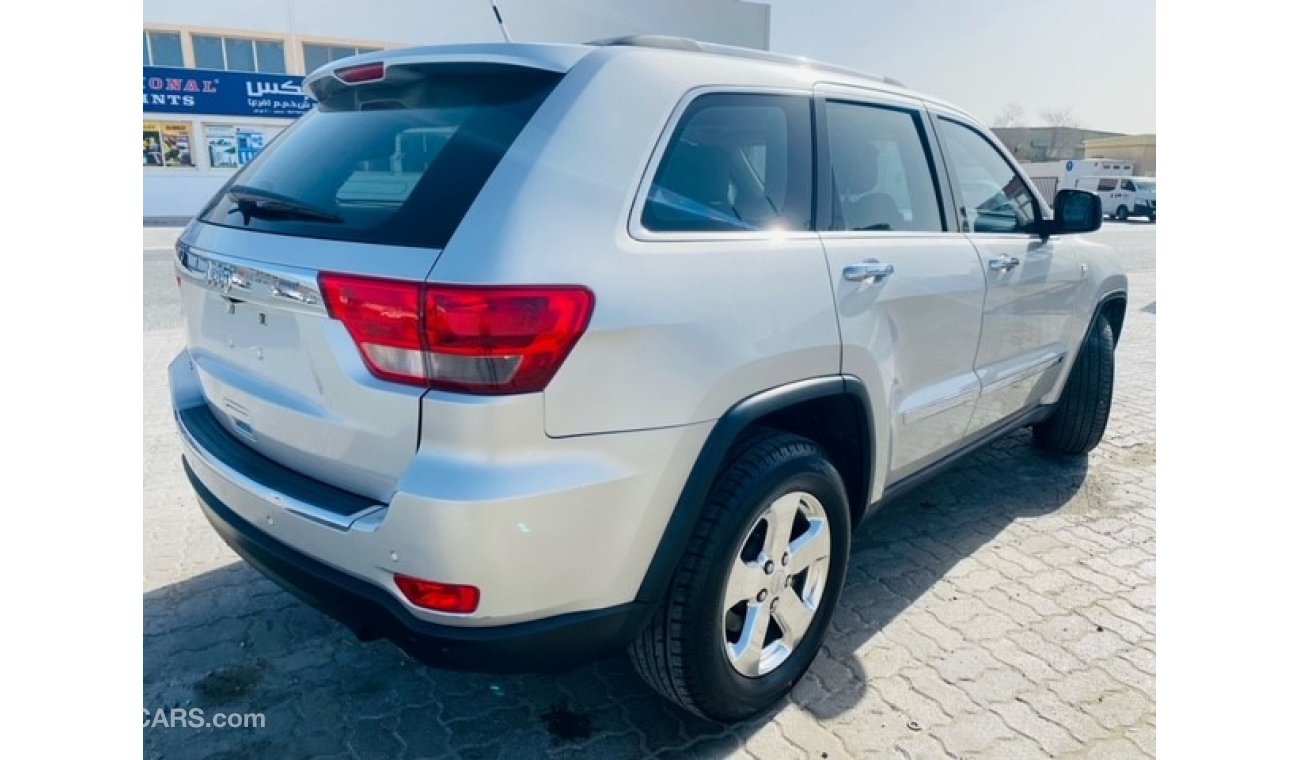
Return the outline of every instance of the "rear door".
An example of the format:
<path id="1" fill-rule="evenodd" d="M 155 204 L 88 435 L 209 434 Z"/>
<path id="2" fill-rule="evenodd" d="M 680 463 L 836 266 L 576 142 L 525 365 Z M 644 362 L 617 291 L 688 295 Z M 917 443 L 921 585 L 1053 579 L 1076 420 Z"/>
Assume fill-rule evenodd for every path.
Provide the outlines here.
<path id="1" fill-rule="evenodd" d="M 354 334 L 332 312 L 320 275 L 330 273 L 421 283 L 490 174 L 562 75 L 553 71 L 502 64 L 421 62 L 380 68 L 365 82 L 331 81 L 321 102 L 269 145 L 210 202 L 179 243 L 177 265 L 188 332 L 188 349 L 211 412 L 228 431 L 268 458 L 324 482 L 368 497 L 386 500 L 416 451 L 424 361 L 418 340 L 403 349 L 392 335 L 410 333 L 421 308 L 418 297 L 407 299 L 391 288 L 359 305 L 367 280 L 352 279 L 347 293 L 372 329 L 367 335 Z"/>
<path id="2" fill-rule="evenodd" d="M 1069 245 L 1054 237 L 1044 239 L 1039 232 L 1044 212 L 1040 201 L 1013 162 L 986 132 L 956 116 L 939 115 L 935 120 L 958 207 L 957 214 L 963 232 L 977 250 L 988 284 L 975 369 L 982 389 L 969 427 L 972 434 L 991 427 L 1040 400 L 1064 370 L 1067 328 L 1084 279 Z"/>
<path id="3" fill-rule="evenodd" d="M 819 144 L 823 145 L 819 224 L 834 290 L 843 344 L 842 364 L 844 373 L 861 378 L 885 409 L 875 423 L 889 426 L 886 482 L 895 481 L 934 461 L 963 439 L 978 396 L 979 384 L 974 369 L 986 281 L 977 255 L 967 239 L 955 231 L 923 107 L 909 99 L 844 87 L 818 87 Z"/>

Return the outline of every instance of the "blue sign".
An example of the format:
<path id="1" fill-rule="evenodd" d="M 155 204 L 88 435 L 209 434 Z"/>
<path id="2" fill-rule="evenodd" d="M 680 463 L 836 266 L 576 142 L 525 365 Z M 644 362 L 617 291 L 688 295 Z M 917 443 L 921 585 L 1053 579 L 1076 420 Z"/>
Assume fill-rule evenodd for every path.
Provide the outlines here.
<path id="1" fill-rule="evenodd" d="M 303 94 L 302 76 L 163 67 L 143 67 L 143 110 L 152 113 L 278 117 L 297 117 L 309 110 L 314 103 Z"/>
<path id="2" fill-rule="evenodd" d="M 1074 160 L 1069 160 L 1071 161 L 1067 161 L 1066 167 L 1066 171 L 1072 171 L 1074 167 Z"/>

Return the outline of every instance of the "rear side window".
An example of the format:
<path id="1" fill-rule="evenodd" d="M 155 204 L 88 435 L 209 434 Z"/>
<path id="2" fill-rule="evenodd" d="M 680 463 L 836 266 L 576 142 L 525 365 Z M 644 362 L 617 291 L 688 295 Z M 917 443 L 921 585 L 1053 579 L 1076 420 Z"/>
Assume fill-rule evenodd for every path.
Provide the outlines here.
<path id="1" fill-rule="evenodd" d="M 655 173 L 642 216 L 642 226 L 651 231 L 671 232 L 787 230 L 810 230 L 812 226 L 812 158 L 811 99 L 796 96 L 728 93 L 700 95 L 685 110 Z"/>
<path id="2" fill-rule="evenodd" d="M 560 74 L 515 66 L 446 63 L 392 67 L 381 82 L 339 87 L 277 138 L 243 169 L 200 214 L 204 222 L 285 235 L 391 245 L 443 248 L 506 151 L 560 78 Z"/>
<path id="3" fill-rule="evenodd" d="M 1117 186 L 1117 181 L 1113 179 L 1108 178 L 1104 179 L 1099 179 L 1097 187 L 1098 192 L 1106 192 L 1115 190 Z"/>
<path id="4" fill-rule="evenodd" d="M 826 104 L 827 131 L 833 193 L 831 229 L 859 231 L 942 231 L 943 224 L 934 176 L 921 135 L 920 115 L 897 109 L 844 102 L 831 101 Z"/>

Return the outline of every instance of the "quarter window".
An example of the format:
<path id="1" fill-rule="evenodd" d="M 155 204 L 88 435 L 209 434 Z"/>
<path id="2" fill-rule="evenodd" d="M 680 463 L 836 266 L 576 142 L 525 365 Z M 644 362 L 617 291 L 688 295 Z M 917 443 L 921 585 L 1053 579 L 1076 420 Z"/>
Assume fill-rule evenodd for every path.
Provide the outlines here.
<path id="1" fill-rule="evenodd" d="M 704 231 L 811 230 L 812 196 L 811 100 L 798 96 L 719 93 L 700 96 L 688 106 L 673 134 L 651 184 L 642 217 L 643 227 L 655 231 Z"/>
<path id="2" fill-rule="evenodd" d="M 861 231 L 942 231 L 943 224 L 934 178 L 921 134 L 919 116 L 914 113 L 885 107 L 832 101 L 826 104 L 827 131 L 833 193 L 831 229 Z"/>
<path id="3" fill-rule="evenodd" d="M 196 68 L 235 71 L 246 71 L 282 74 L 286 72 L 283 42 L 242 38 L 204 35 L 193 35 L 192 39 Z"/>
<path id="4" fill-rule="evenodd" d="M 975 130 L 962 124 L 941 118 L 937 126 L 943 138 L 952 179 L 959 203 L 962 230 L 980 233 L 1034 233 L 1037 222 L 1037 203 L 1029 186 L 989 141 Z"/>

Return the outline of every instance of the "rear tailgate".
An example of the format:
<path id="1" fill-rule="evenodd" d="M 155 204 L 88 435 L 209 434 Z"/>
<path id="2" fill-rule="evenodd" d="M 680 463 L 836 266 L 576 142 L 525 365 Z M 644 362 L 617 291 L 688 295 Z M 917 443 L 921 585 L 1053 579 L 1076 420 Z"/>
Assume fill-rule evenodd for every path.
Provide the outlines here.
<path id="1" fill-rule="evenodd" d="M 321 273 L 421 283 L 488 177 L 562 74 L 513 64 L 396 59 L 357 83 L 335 80 L 315 90 L 323 101 L 276 139 L 211 201 L 178 243 L 177 267 L 187 323 L 189 351 L 208 405 L 223 426 L 245 444 L 278 463 L 326 483 L 374 499 L 387 500 L 416 451 L 424 384 L 376 377 L 374 349 L 366 357 L 321 290 Z M 405 318 L 388 304 L 369 304 L 380 329 Z"/>

